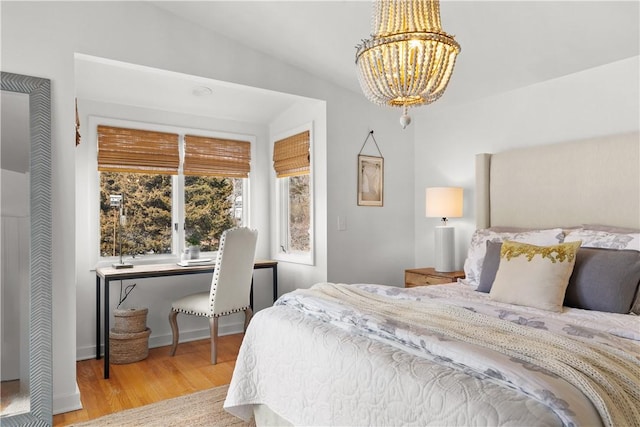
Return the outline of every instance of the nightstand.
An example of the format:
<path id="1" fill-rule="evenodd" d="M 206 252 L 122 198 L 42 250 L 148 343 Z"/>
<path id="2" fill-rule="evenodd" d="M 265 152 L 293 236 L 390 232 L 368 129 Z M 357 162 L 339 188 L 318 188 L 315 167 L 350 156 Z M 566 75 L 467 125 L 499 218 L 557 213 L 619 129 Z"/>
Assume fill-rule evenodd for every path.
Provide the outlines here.
<path id="1" fill-rule="evenodd" d="M 405 288 L 411 287 L 444 284 L 454 282 L 465 277 L 464 271 L 444 272 L 438 272 L 433 268 L 421 268 L 417 269 L 409 269 L 405 270 Z"/>

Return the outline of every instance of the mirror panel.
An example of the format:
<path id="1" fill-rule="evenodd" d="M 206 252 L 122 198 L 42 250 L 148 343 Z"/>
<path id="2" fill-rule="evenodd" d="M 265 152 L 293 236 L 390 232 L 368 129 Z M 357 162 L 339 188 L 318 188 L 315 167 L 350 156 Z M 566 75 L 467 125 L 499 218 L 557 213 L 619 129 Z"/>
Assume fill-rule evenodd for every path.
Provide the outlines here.
<path id="1" fill-rule="evenodd" d="M 3 426 L 52 425 L 52 315 L 51 226 L 51 131 L 50 80 L 30 76 L 1 72 L 1 91 L 27 94 L 29 99 L 29 130 L 30 136 L 29 167 L 29 207 L 30 217 L 28 226 L 30 235 L 29 254 L 29 283 L 28 298 L 30 309 L 28 314 L 29 358 L 28 370 L 29 382 L 29 411 L 13 415 L 2 416 L 0 422 Z"/>
<path id="2" fill-rule="evenodd" d="M 29 245 L 30 241 L 29 188 L 29 163 L 30 143 L 29 120 L 29 94 L 15 92 L 2 91 L 0 99 L 0 155 L 1 171 L 0 182 L 1 254 L 0 297 L 0 387 L 1 391 L 0 416 L 4 416 L 29 411 L 29 348 Z"/>

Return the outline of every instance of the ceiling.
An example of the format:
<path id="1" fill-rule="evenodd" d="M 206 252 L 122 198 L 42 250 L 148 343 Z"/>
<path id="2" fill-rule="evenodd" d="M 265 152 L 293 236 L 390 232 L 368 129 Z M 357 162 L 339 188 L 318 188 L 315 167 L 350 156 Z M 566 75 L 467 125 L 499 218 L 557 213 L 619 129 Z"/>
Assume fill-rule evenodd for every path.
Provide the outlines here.
<path id="1" fill-rule="evenodd" d="M 465 1 L 442 0 L 441 5 L 442 29 L 453 35 L 462 47 L 450 85 L 440 102 L 447 103 L 463 102 L 537 83 L 639 54 L 639 3 L 635 1 Z M 158 1 L 155 5 L 180 17 L 307 71 L 321 76 L 353 91 L 360 92 L 355 70 L 355 45 L 370 36 L 372 1 Z"/>
<path id="2" fill-rule="evenodd" d="M 268 124 L 282 111 L 292 105 L 305 99 L 297 96 L 194 76 L 77 54 L 75 64 L 76 86 L 76 95 L 79 99 L 79 110 L 82 111 L 82 100 L 87 99 L 91 100 L 186 114 L 240 121 L 251 123 Z M 247 108 L 247 106 L 259 106 L 259 108 Z"/>
<path id="3" fill-rule="evenodd" d="M 467 102 L 556 78 L 615 61 L 640 55 L 640 1 L 465 1 L 443 0 L 441 4 L 442 28 L 453 35 L 462 47 L 449 87 L 444 95 L 434 106 L 443 106 Z M 212 31 L 360 94 L 355 67 L 355 45 L 370 35 L 371 1 L 291 1 L 150 1 L 157 8 Z M 123 66 L 116 63 L 89 61 L 77 70 L 77 96 L 168 109 L 180 107 L 182 111 L 205 115 L 224 114 L 225 118 L 263 123 L 285 105 L 297 100 L 268 91 L 248 92 L 245 96 L 264 96 L 260 112 L 247 112 L 245 98 L 234 108 L 222 110 L 204 97 L 195 97 L 192 92 L 197 85 L 213 88 L 218 100 L 243 88 L 237 85 L 222 84 L 196 77 Z M 100 84 L 93 84 L 98 75 Z M 120 68 L 116 73 L 111 66 Z"/>

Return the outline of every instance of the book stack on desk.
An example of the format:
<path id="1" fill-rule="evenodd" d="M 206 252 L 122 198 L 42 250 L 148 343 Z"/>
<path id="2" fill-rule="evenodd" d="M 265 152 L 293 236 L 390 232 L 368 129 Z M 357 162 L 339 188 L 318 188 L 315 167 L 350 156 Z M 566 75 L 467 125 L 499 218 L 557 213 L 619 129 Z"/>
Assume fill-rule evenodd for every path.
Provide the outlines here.
<path id="1" fill-rule="evenodd" d="M 199 259 L 182 260 L 176 264 L 180 266 L 185 266 L 183 267 L 190 266 L 191 266 L 213 264 L 214 260 L 211 258 L 197 258 Z"/>

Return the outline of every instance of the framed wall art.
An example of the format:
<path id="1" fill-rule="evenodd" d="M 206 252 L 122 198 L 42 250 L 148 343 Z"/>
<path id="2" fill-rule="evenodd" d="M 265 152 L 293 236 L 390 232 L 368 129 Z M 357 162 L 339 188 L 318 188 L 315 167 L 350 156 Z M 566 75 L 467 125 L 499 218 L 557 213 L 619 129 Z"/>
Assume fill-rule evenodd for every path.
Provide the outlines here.
<path id="1" fill-rule="evenodd" d="M 358 175 L 357 202 L 358 206 L 375 206 L 379 207 L 383 206 L 384 168 L 384 159 L 373 134 L 374 130 L 370 130 L 358 154 Z M 376 149 L 379 156 L 362 154 L 370 137 L 373 141 Z"/>
<path id="2" fill-rule="evenodd" d="M 384 158 L 382 157 L 363 155 L 358 155 L 358 193 L 357 198 L 359 206 L 383 206 L 384 163 Z"/>

